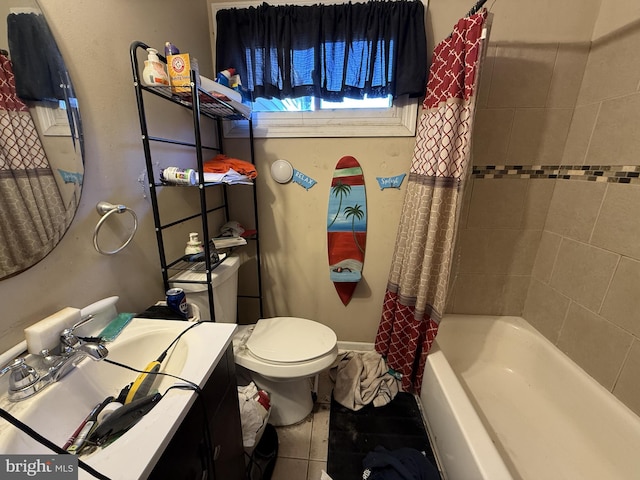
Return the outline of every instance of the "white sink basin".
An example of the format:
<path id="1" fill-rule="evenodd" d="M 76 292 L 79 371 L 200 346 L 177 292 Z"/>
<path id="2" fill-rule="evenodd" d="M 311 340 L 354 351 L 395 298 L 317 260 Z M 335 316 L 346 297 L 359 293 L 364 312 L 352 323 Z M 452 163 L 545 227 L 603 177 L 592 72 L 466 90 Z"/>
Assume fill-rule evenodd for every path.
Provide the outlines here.
<path id="1" fill-rule="evenodd" d="M 61 447 L 94 406 L 109 396 L 117 397 L 122 388 L 136 379 L 138 373 L 105 362 L 84 359 L 76 368 L 58 382 L 49 386 L 29 399 L 14 403 L 7 400 L 6 388 L 0 399 L 0 406 L 55 444 Z M 164 394 L 162 400 L 139 423 L 110 445 L 79 458 L 112 479 L 122 478 L 127 480 L 145 477 L 150 471 L 195 399 L 195 392 L 175 389 L 166 392 L 171 385 L 185 383 L 175 378 L 160 376 L 152 389 Z M 229 345 L 236 325 L 206 322 L 198 325 L 181 337 L 163 361 L 160 371 L 186 379 L 202 387 Z M 195 324 L 179 321 L 133 319 L 113 343 L 108 343 L 109 359 L 137 369 L 143 369 L 160 355 L 182 331 Z M 50 450 L 3 420 L 0 420 L 0 454 L 50 454 Z M 80 478 L 94 478 L 80 469 Z"/>

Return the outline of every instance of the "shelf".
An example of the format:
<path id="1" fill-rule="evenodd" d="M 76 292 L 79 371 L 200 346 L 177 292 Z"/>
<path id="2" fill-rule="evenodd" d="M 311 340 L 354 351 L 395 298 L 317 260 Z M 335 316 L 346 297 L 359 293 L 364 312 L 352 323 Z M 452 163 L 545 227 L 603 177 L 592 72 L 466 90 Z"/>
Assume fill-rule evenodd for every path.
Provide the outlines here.
<path id="1" fill-rule="evenodd" d="M 204 181 L 204 151 L 211 150 L 224 154 L 223 120 L 247 121 L 250 134 L 248 140 L 251 163 L 255 165 L 255 152 L 253 142 L 253 130 L 250 107 L 238 102 L 212 95 L 196 85 L 197 73 L 191 70 L 191 87 L 184 87 L 186 92 L 174 93 L 170 86 L 149 86 L 142 84 L 140 73 L 142 59 L 138 59 L 138 52 L 142 50 L 146 58 L 146 50 L 149 46 L 136 40 L 130 47 L 130 53 L 134 86 L 140 123 L 141 135 L 153 214 L 161 271 L 165 290 L 169 289 L 170 279 L 181 272 L 190 272 L 204 274 L 204 281 L 202 276 L 195 276 L 196 280 L 181 280 L 180 283 L 207 284 L 206 291 L 209 304 L 208 315 L 202 318 L 215 320 L 212 274 L 227 258 L 232 249 L 225 249 L 223 253 L 210 242 L 204 244 L 205 254 L 200 262 L 188 262 L 181 257 L 170 262 L 166 258 L 165 239 L 165 230 L 199 218 L 202 239 L 211 238 L 208 215 L 216 211 L 221 211 L 223 224 L 229 221 L 230 214 L 226 188 L 238 184 L 252 187 L 254 222 L 256 231 L 258 227 L 256 183 L 206 182 L 190 185 L 159 182 L 159 167 L 152 157 L 151 142 L 175 144 L 194 149 L 195 153 L 194 169 Z M 193 141 L 171 139 L 150 135 L 144 100 L 150 95 L 188 109 L 192 112 L 193 122 L 190 126 L 193 130 Z M 199 206 L 196 213 L 162 224 L 157 190 L 161 187 L 185 187 L 198 189 Z M 256 270 L 258 295 L 245 297 L 259 299 L 259 319 L 263 314 L 263 306 L 259 240 L 256 234 L 254 239 L 256 243 Z M 222 186 L 220 199 L 211 204 L 204 187 Z M 206 138 L 215 138 L 212 145 L 202 145 L 204 131 L 211 134 Z M 166 59 L 158 53 L 159 59 L 166 64 Z M 208 118 L 213 121 L 202 122 L 201 117 Z"/>
<path id="2" fill-rule="evenodd" d="M 188 271 L 200 273 L 206 273 L 207 269 L 206 263 L 204 260 L 196 262 L 187 261 L 180 258 L 168 264 L 166 268 L 171 270 L 182 271 Z M 220 260 L 221 253 L 216 252 L 212 245 L 210 245 L 211 252 L 210 255 L 211 258 L 210 263 L 211 271 L 215 270 L 218 266 L 224 262 L 228 255 L 225 254 Z"/>
<path id="3" fill-rule="evenodd" d="M 200 113 L 210 118 L 220 118 L 228 120 L 248 120 L 251 115 L 251 108 L 243 104 L 229 100 L 228 102 L 220 98 L 212 96 L 207 92 L 198 87 Z M 174 103 L 189 109 L 193 109 L 192 94 L 190 90 L 179 94 L 171 92 L 171 87 L 167 86 L 149 86 L 141 85 L 141 89 L 165 98 Z"/>

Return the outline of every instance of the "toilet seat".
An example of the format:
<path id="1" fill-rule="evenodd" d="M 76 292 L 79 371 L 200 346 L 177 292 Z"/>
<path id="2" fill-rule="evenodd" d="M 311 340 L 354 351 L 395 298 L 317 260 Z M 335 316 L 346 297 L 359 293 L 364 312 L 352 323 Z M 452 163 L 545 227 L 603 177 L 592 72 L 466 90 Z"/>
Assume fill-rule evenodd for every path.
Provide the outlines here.
<path id="1" fill-rule="evenodd" d="M 268 362 L 286 363 L 303 362 L 325 355 L 336 345 L 337 338 L 334 332 L 326 326 L 314 321 L 291 317 L 277 317 L 266 319 L 259 319 L 252 333 L 245 345 L 253 355 Z"/>
<path id="2" fill-rule="evenodd" d="M 293 317 L 275 317 L 266 319 L 261 319 L 253 326 L 246 328 L 239 327 L 239 331 L 234 342 L 235 358 L 236 363 L 263 376 L 278 379 L 289 379 L 312 376 L 318 373 L 331 365 L 337 356 L 337 338 L 333 330 L 322 324 L 309 320 Z M 249 334 L 248 329 L 254 330 Z"/>

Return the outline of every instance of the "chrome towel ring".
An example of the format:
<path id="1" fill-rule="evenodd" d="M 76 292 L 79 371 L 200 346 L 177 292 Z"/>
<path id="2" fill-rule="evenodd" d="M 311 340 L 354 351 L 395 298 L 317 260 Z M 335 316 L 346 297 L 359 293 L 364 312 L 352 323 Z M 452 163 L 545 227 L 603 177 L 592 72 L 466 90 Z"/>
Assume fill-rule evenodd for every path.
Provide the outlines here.
<path id="1" fill-rule="evenodd" d="M 96 205 L 96 209 L 101 216 L 94 230 L 93 241 L 94 247 L 98 253 L 106 255 L 112 255 L 117 253 L 124 249 L 132 240 L 138 228 L 138 220 L 135 212 L 124 205 L 114 205 L 105 201 L 101 201 Z M 122 214 L 128 211 L 133 218 L 133 228 L 128 238 L 120 247 L 110 251 L 101 249 L 98 243 L 98 235 L 101 228 L 106 219 L 114 213 Z"/>

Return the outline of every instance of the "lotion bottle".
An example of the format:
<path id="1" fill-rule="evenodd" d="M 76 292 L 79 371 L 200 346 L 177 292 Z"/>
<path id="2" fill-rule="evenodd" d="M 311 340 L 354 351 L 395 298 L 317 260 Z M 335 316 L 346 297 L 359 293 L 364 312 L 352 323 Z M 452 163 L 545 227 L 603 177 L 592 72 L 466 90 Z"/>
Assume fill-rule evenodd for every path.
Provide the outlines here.
<path id="1" fill-rule="evenodd" d="M 163 64 L 157 55 L 157 50 L 152 48 L 147 48 L 148 54 L 148 59 L 144 62 L 143 79 L 143 83 L 148 86 L 169 86 L 169 78 Z"/>
<path id="2" fill-rule="evenodd" d="M 189 234 L 189 240 L 186 245 L 185 251 L 185 255 L 191 255 L 200 253 L 204 251 L 204 247 L 199 239 L 199 233 L 193 232 Z"/>

